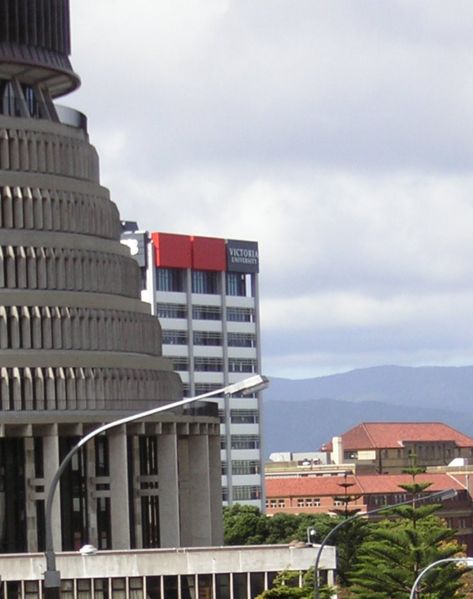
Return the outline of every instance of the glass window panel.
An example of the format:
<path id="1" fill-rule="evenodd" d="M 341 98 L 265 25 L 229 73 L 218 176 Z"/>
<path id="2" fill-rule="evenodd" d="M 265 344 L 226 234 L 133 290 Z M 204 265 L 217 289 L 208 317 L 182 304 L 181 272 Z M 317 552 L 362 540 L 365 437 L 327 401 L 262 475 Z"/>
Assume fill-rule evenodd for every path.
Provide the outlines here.
<path id="1" fill-rule="evenodd" d="M 219 599 L 230 599 L 230 574 L 216 574 L 216 596 Z"/>

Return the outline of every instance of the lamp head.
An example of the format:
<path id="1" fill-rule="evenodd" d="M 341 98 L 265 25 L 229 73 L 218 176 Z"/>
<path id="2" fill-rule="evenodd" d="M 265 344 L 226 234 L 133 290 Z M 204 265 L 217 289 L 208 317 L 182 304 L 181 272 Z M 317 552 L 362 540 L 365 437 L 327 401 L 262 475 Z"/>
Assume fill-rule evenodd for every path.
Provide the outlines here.
<path id="1" fill-rule="evenodd" d="M 232 395 L 237 393 L 241 393 L 242 395 L 246 395 L 257 392 L 264 389 L 269 385 L 269 381 L 267 377 L 260 375 L 254 375 L 254 376 L 247 378 L 227 386 L 225 389 L 225 394 Z"/>
<path id="2" fill-rule="evenodd" d="M 443 501 L 454 498 L 458 495 L 458 491 L 456 489 L 450 488 L 452 489 L 447 489 L 438 493 L 438 498 Z"/>

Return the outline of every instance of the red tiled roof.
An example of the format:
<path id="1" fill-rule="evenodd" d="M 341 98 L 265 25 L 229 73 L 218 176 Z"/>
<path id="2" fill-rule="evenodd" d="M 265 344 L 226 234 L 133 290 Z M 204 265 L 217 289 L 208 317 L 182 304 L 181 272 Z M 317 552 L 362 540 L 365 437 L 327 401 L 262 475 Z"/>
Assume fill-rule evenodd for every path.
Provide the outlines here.
<path id="1" fill-rule="evenodd" d="M 265 480 L 266 494 L 267 498 L 282 497 L 316 497 L 343 495 L 345 490 L 339 485 L 345 481 L 344 477 L 338 476 L 332 476 L 310 477 L 279 478 L 271 477 Z M 399 485 L 412 483 L 412 476 L 408 474 L 384 474 L 382 475 L 361 475 L 347 477 L 347 481 L 355 484 L 347 489 L 347 494 L 386 494 L 403 492 Z M 429 491 L 434 492 L 452 488 L 458 490 L 464 489 L 460 482 L 447 474 L 439 473 L 424 473 L 416 477 L 416 482 L 430 482 Z"/>
<path id="2" fill-rule="evenodd" d="M 402 492 L 399 485 L 412 483 L 412 476 L 408 474 L 386 474 L 382 475 L 361 475 L 356 477 L 359 486 L 364 494 L 374 494 L 378 493 L 382 494 L 397 493 Z M 465 488 L 456 480 L 447 474 L 424 473 L 416 476 L 415 480 L 419 483 L 429 482 L 431 485 L 427 491 L 434 492 L 440 491 L 446 489 L 452 489 L 461 490 Z"/>
<path id="3" fill-rule="evenodd" d="M 459 447 L 473 447 L 473 439 L 445 424 L 436 422 L 366 422 L 358 425 L 349 430 L 342 435 L 343 450 L 361 450 L 402 447 L 403 442 L 453 442 Z M 330 443 L 325 446 L 328 451 L 332 451 L 332 444 Z"/>
<path id="4" fill-rule="evenodd" d="M 320 477 L 313 477 L 279 478 L 271 477 L 265 480 L 266 494 L 269 497 L 287 497 L 291 496 L 295 497 L 318 496 L 331 496 L 344 494 L 344 487 L 338 486 L 346 481 L 343 476 L 322 476 Z M 355 486 L 348 488 L 347 494 L 359 494 L 361 491 L 356 483 Z M 353 477 L 348 477 L 346 482 L 351 483 L 355 482 Z"/>

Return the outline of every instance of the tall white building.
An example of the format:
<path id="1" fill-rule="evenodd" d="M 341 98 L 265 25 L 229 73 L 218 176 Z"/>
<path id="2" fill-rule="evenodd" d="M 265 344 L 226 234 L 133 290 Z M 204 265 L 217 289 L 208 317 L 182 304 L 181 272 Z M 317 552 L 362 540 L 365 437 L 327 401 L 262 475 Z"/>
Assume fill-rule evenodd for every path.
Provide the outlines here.
<path id="1" fill-rule="evenodd" d="M 126 223 L 122 241 L 129 244 L 142 267 L 144 292 L 141 297 L 152 305 L 152 310 L 159 318 L 162 329 L 163 355 L 170 359 L 183 380 L 185 395 L 197 395 L 237 381 L 261 370 L 258 285 L 258 246 L 256 242 L 154 232 L 150 236 L 134 231 L 131 223 Z M 218 402 L 221 424 L 222 496 L 223 504 L 242 503 L 263 507 L 261 428 L 261 396 L 256 395 L 247 397 L 220 398 Z"/>

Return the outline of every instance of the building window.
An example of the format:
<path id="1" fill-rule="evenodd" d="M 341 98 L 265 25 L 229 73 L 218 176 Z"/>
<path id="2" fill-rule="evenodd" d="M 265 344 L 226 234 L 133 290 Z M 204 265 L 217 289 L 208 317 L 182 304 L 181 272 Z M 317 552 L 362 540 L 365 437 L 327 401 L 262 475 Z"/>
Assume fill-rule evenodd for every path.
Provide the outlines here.
<path id="1" fill-rule="evenodd" d="M 228 333 L 228 347 L 256 347 L 256 336 L 251 334 L 239 333 Z"/>
<path id="2" fill-rule="evenodd" d="M 234 424 L 255 424 L 259 422 L 259 412 L 256 410 L 231 410 L 231 422 Z"/>
<path id="3" fill-rule="evenodd" d="M 297 507 L 301 508 L 308 507 L 320 507 L 321 501 L 320 503 L 320 498 L 310 497 L 309 498 L 305 497 L 306 498 L 298 498 L 297 501 Z"/>
<path id="4" fill-rule="evenodd" d="M 208 271 L 192 270 L 192 293 L 213 294 L 218 294 L 218 275 L 216 272 Z"/>
<path id="5" fill-rule="evenodd" d="M 223 360 L 220 358 L 196 357 L 194 360 L 194 367 L 195 371 L 200 372 L 221 372 L 223 369 Z"/>
<path id="6" fill-rule="evenodd" d="M 160 318 L 171 318 L 182 319 L 187 318 L 186 305 L 167 303 L 157 303 L 157 316 Z"/>
<path id="7" fill-rule="evenodd" d="M 280 508 L 280 509 L 285 507 L 285 499 L 267 499 L 265 503 L 266 504 L 266 508 L 276 509 Z"/>
<path id="8" fill-rule="evenodd" d="M 205 393 L 211 392 L 221 388 L 221 384 L 205 383 L 198 383 L 196 384 L 195 385 L 195 395 L 201 395 Z M 217 397 L 219 396 L 214 396 Z"/>
<path id="9" fill-rule="evenodd" d="M 232 296 L 246 296 L 246 278 L 245 274 L 229 272 L 230 273 L 226 273 L 226 294 Z"/>
<path id="10" fill-rule="evenodd" d="M 189 371 L 188 360 L 186 357 L 173 357 L 169 356 L 168 358 L 172 361 L 173 366 L 173 370 L 178 371 Z"/>
<path id="11" fill-rule="evenodd" d="M 162 268 L 156 268 L 156 287 L 158 291 L 176 292 L 180 292 L 184 290 L 184 286 L 183 282 L 184 278 L 183 275 L 184 271 L 182 269 Z"/>
<path id="12" fill-rule="evenodd" d="M 187 345 L 188 340 L 186 331 L 172 330 L 162 330 L 162 343 L 172 345 Z"/>
<path id="13" fill-rule="evenodd" d="M 217 306 L 212 306 L 194 305 L 192 309 L 192 316 L 194 320 L 221 320 L 221 308 Z"/>
<path id="14" fill-rule="evenodd" d="M 259 499 L 261 494 L 261 489 L 257 486 L 243 485 L 245 486 L 233 486 L 233 498 L 235 501 L 248 500 L 252 500 Z"/>
<path id="15" fill-rule="evenodd" d="M 253 373 L 257 372 L 256 360 L 248 359 L 242 359 L 230 358 L 228 362 L 228 366 L 229 372 L 248 373 Z"/>
<path id="16" fill-rule="evenodd" d="M 250 308 L 246 308 L 228 307 L 226 316 L 228 321 L 243 322 L 255 322 L 255 314 L 254 310 Z"/>
<path id="17" fill-rule="evenodd" d="M 222 346 L 222 338 L 221 333 L 216 332 L 200 331 L 195 331 L 193 335 L 193 339 L 194 345 L 205 346 Z"/>
<path id="18" fill-rule="evenodd" d="M 251 475 L 260 473 L 260 465 L 259 461 L 253 460 L 232 460 L 232 474 L 237 475 Z"/>
<path id="19" fill-rule="evenodd" d="M 260 441 L 259 436 L 255 435 L 231 435 L 231 441 L 232 449 L 259 449 Z"/>

